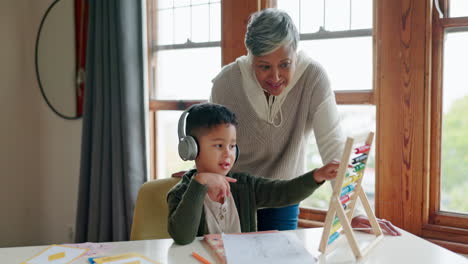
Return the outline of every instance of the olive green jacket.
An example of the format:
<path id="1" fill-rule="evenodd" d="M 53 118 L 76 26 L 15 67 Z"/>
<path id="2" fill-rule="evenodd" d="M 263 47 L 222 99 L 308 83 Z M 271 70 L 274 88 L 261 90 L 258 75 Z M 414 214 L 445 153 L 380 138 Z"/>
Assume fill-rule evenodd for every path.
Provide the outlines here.
<path id="1" fill-rule="evenodd" d="M 246 173 L 229 173 L 227 176 L 237 179 L 236 183 L 230 183 L 230 189 L 236 205 L 239 216 L 241 232 L 253 232 L 257 230 L 256 213 L 257 209 L 267 207 L 282 207 L 298 203 L 310 195 L 314 190 L 318 188 L 321 184 L 316 183 L 313 177 L 313 171 L 312 171 L 291 180 L 275 180 L 257 177 L 251 175 Z M 192 176 L 196 175 L 196 170 L 192 170 L 183 175 L 183 179 L 168 192 L 167 199 L 169 212 L 168 217 L 168 231 L 176 243 L 181 244 L 187 244 L 192 242 L 196 236 L 201 236 L 208 233 L 208 231 L 205 220 L 204 207 L 204 200 L 207 193 L 207 187 L 192 179 Z"/>

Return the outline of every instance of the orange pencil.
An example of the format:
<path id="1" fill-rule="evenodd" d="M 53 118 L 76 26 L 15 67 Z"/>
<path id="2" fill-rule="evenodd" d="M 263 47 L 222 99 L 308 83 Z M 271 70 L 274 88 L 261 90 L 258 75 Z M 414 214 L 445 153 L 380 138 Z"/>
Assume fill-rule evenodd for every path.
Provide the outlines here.
<path id="1" fill-rule="evenodd" d="M 192 256 L 201 262 L 201 263 L 206 264 L 211 264 L 210 262 L 195 252 L 192 252 Z"/>

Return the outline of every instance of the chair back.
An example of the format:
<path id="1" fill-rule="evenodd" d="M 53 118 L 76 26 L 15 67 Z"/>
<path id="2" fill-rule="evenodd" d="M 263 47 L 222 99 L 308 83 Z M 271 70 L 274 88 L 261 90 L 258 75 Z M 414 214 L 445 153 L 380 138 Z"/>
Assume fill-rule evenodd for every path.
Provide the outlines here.
<path id="1" fill-rule="evenodd" d="M 173 186 L 179 182 L 181 178 L 169 178 L 165 179 L 160 179 L 149 181 L 143 184 L 138 193 L 133 219 L 130 240 L 136 240 L 155 239 L 170 238 L 167 229 L 168 213 L 168 209 L 166 197 L 168 192 Z"/>

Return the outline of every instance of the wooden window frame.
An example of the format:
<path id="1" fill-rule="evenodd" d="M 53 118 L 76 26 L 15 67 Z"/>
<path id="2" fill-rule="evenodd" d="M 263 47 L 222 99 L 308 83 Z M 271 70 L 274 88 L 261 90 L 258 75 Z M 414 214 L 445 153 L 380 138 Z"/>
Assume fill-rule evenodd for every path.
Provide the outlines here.
<path id="1" fill-rule="evenodd" d="M 377 159 L 376 216 L 388 219 L 398 226 L 414 234 L 422 237 L 456 252 L 468 254 L 468 240 L 467 217 L 460 214 L 439 212 L 441 131 L 442 85 L 443 28 L 464 25 L 468 21 L 460 18 L 440 18 L 433 1 L 404 0 L 392 1 L 376 0 L 377 5 L 376 52 L 376 96 L 377 118 Z M 447 17 L 448 0 L 441 0 L 440 3 L 445 17 Z"/>
<path id="2" fill-rule="evenodd" d="M 422 228 L 422 236 L 427 238 L 434 242 L 461 253 L 468 254 L 468 215 L 449 212 L 440 211 L 441 167 L 442 121 L 442 104 L 443 82 L 443 61 L 445 30 L 452 28 L 463 27 L 468 27 L 468 17 L 460 17 L 452 18 L 448 17 L 448 0 L 442 0 L 440 4 L 441 12 L 434 8 L 432 18 L 432 61 L 431 106 L 431 119 L 430 136 L 433 150 L 430 156 L 430 172 L 429 203 L 427 212 L 428 218 Z"/>

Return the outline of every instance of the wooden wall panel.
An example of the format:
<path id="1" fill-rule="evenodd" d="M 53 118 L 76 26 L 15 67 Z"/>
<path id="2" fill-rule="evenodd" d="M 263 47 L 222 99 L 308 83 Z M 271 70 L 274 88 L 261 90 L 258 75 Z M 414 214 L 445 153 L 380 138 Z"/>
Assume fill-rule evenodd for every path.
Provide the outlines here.
<path id="1" fill-rule="evenodd" d="M 396 0 L 392 1 L 376 0 L 376 24 L 375 28 L 376 48 L 376 74 L 375 78 L 377 122 L 377 147 L 376 156 L 377 160 L 376 213 L 378 217 L 388 219 L 398 226 L 415 234 L 421 234 L 424 193 L 424 189 L 427 182 L 427 169 L 428 151 L 426 143 L 428 122 L 427 113 L 429 66 L 428 55 L 429 49 L 426 45 L 426 40 L 429 36 L 431 7 L 430 1 L 408 0 Z"/>
<path id="2" fill-rule="evenodd" d="M 228 64 L 234 61 L 238 57 L 247 54 L 244 43 L 244 38 L 250 14 L 256 12 L 259 8 L 260 2 L 249 0 L 224 0 L 221 2 L 222 6 L 222 28 L 227 30 L 223 30 L 221 39 L 222 53 L 222 65 Z"/>

